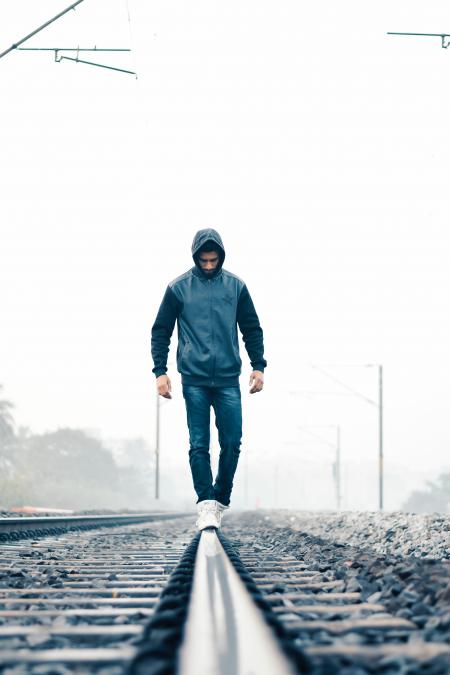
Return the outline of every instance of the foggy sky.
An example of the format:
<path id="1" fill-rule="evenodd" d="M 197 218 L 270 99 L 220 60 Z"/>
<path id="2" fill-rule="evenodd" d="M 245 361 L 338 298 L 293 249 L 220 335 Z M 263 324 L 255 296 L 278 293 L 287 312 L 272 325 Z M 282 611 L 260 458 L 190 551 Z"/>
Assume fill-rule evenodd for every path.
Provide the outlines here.
<path id="1" fill-rule="evenodd" d="M 150 352 L 150 329 L 167 283 L 191 266 L 190 247 L 195 230 L 212 226 L 222 234 L 227 254 L 225 267 L 247 281 L 264 329 L 268 365 L 264 393 L 244 397 L 244 444 L 250 474 L 262 476 L 250 487 L 253 503 L 277 470 L 293 494 L 308 482 L 308 461 L 315 461 L 325 475 L 333 458 L 329 446 L 311 441 L 298 426 L 341 424 L 343 460 L 371 467 L 377 456 L 377 410 L 357 397 L 332 395 L 344 392 L 308 364 L 344 364 L 328 370 L 369 399 L 377 396 L 376 369 L 345 365 L 384 364 L 385 467 L 400 476 L 385 495 L 388 508 L 398 507 L 402 471 L 415 473 L 417 483 L 430 473 L 449 468 L 448 410 L 450 371 L 448 188 L 450 51 L 441 49 L 439 38 L 390 38 L 385 31 L 441 32 L 450 26 L 447 3 L 381 2 L 370 7 L 354 0 L 341 3 L 253 2 L 155 2 L 88 0 L 24 46 L 132 46 L 132 56 L 95 56 L 94 60 L 137 70 L 139 78 L 69 62 L 54 64 L 52 53 L 13 52 L 0 61 L 1 111 L 0 382 L 16 405 L 16 421 L 39 432 L 63 425 L 97 430 L 105 437 L 154 436 L 154 382 Z M 188 482 L 186 418 L 178 373 L 171 366 L 175 398 L 161 409 L 163 466 Z M 68 2 L 22 0 L 0 6 L 0 51 L 64 8 Z M 376 507 L 376 475 L 358 498 L 348 485 L 347 507 Z M 250 367 L 244 351 L 242 387 L 246 392 Z M 333 494 L 330 476 L 317 491 Z M 237 490 L 244 490 L 242 463 Z"/>

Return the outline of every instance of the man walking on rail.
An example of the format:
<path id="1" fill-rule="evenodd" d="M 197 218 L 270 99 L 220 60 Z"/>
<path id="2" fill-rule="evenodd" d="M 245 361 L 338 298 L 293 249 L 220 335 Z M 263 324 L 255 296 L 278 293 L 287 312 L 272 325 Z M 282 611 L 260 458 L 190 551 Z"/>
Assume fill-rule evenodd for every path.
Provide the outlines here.
<path id="1" fill-rule="evenodd" d="M 262 329 L 247 287 L 241 279 L 224 269 L 225 250 L 219 233 L 213 229 L 202 229 L 196 233 L 192 244 L 193 268 L 169 283 L 152 329 L 152 354 L 158 394 L 171 399 L 171 383 L 167 374 L 167 358 L 171 338 L 176 320 L 178 329 L 177 368 L 182 377 L 183 396 L 185 400 L 190 442 L 189 459 L 197 501 L 198 515 L 197 526 L 201 530 L 207 527 L 220 527 L 223 511 L 229 506 L 234 477 L 239 457 L 242 432 L 242 415 L 239 376 L 241 372 L 237 327 L 239 326 L 252 367 L 249 386 L 251 394 L 262 391 L 265 365 Z M 214 484 L 210 461 L 210 407 L 213 406 L 220 445 L 218 472 Z"/>

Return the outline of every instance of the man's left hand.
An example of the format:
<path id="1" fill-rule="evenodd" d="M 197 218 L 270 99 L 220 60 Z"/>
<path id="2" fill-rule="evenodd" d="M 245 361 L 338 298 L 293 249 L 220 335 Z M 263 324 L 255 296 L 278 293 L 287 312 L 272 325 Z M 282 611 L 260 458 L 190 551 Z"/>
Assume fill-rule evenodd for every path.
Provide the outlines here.
<path id="1" fill-rule="evenodd" d="M 254 370 L 250 376 L 250 380 L 249 384 L 250 388 L 250 394 L 257 393 L 263 389 L 264 381 L 264 375 L 262 371 Z"/>

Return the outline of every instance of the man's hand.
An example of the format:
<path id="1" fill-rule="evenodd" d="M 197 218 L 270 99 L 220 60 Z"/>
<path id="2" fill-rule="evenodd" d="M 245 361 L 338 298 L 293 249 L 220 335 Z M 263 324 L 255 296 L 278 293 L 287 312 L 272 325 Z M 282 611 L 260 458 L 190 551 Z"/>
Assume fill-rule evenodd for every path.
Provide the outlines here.
<path id="1" fill-rule="evenodd" d="M 249 384 L 250 388 L 250 394 L 257 393 L 263 389 L 264 381 L 264 375 L 262 371 L 254 370 L 250 376 L 250 380 Z"/>
<path id="2" fill-rule="evenodd" d="M 160 395 L 165 398 L 172 399 L 171 392 L 171 381 L 167 375 L 162 375 L 156 378 L 156 384 L 157 390 Z"/>

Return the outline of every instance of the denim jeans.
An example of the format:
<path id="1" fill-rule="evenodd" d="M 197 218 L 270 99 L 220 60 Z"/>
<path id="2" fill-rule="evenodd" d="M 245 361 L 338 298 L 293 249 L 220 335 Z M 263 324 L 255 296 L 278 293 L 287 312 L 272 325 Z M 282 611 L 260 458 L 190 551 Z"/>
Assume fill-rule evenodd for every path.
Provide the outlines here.
<path id="1" fill-rule="evenodd" d="M 234 476 L 239 458 L 242 432 L 242 419 L 241 396 L 240 387 L 216 387 L 212 388 L 203 386 L 183 385 L 183 395 L 185 399 L 190 442 L 189 459 L 193 480 L 194 488 L 197 494 L 198 502 L 209 499 L 217 500 L 225 505 L 229 505 Z M 210 456 L 210 411 L 211 405 L 214 409 L 216 426 L 218 430 L 220 449 L 218 472 L 214 483 L 211 469 Z"/>

